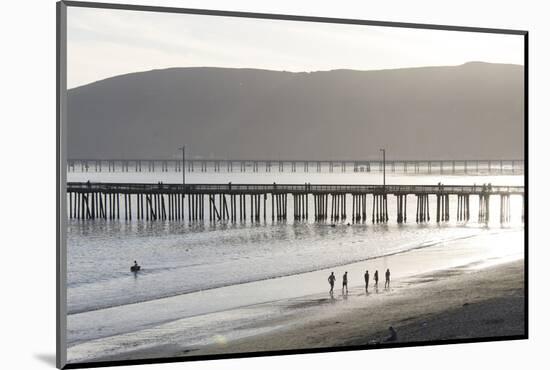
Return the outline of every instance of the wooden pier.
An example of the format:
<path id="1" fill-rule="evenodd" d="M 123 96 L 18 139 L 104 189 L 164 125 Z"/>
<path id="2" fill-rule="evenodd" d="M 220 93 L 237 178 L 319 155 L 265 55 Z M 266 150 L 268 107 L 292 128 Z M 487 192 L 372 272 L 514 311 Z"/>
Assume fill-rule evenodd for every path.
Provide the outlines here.
<path id="1" fill-rule="evenodd" d="M 395 219 L 397 223 L 407 223 L 407 202 L 409 198 L 416 201 L 416 213 L 412 218 L 418 223 L 430 222 L 434 216 L 430 214 L 430 198 L 435 199 L 436 205 L 435 222 L 450 222 L 450 197 L 456 197 L 456 222 L 470 222 L 470 200 L 478 198 L 478 223 L 488 223 L 490 219 L 490 198 L 500 197 L 500 223 L 510 222 L 510 196 L 519 196 L 524 206 L 524 190 L 523 186 L 447 185 L 326 185 L 302 184 L 172 184 L 68 182 L 67 187 L 67 210 L 69 219 L 114 219 L 137 220 L 203 221 L 208 217 L 209 221 L 243 222 L 249 219 L 253 222 L 266 221 L 269 214 L 272 221 L 288 221 L 289 197 L 293 203 L 292 208 L 294 220 L 313 220 L 317 222 L 338 222 L 348 220 L 354 223 L 367 222 L 367 204 L 371 204 L 370 223 L 387 223 L 390 219 L 390 211 L 388 207 L 388 197 L 395 197 Z M 522 207 L 522 221 L 524 216 Z"/>
<path id="2" fill-rule="evenodd" d="M 224 172 L 228 173 L 237 172 L 325 172 L 329 173 L 346 172 L 381 172 L 383 168 L 383 162 L 379 160 L 276 160 L 187 159 L 184 162 L 180 159 L 68 159 L 67 164 L 67 171 L 72 172 L 180 172 L 185 169 L 186 172 Z M 479 173 L 494 174 L 524 174 L 524 161 L 520 159 L 511 159 L 501 160 L 481 159 L 459 160 L 455 159 L 439 160 L 386 160 L 386 171 L 390 173 L 419 174 L 475 174 Z"/>

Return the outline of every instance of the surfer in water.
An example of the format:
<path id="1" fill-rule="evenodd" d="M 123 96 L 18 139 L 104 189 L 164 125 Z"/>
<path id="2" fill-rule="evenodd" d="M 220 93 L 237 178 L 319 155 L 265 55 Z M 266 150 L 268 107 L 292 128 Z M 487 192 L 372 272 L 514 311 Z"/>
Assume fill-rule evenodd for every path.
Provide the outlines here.
<path id="1" fill-rule="evenodd" d="M 137 272 L 140 270 L 140 266 L 137 263 L 137 261 L 134 261 L 134 265 L 130 268 L 131 271 L 136 273 Z"/>

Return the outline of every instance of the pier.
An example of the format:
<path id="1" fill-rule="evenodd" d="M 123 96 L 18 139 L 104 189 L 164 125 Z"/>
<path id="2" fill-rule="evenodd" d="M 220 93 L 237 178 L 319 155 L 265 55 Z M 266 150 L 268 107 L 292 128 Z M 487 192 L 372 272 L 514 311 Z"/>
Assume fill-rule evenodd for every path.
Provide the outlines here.
<path id="1" fill-rule="evenodd" d="M 67 187 L 67 212 L 70 219 L 92 220 L 97 219 L 154 220 L 187 221 L 218 221 L 240 222 L 248 220 L 252 222 L 266 221 L 269 216 L 272 221 L 288 221 L 289 199 L 291 197 L 293 220 L 310 220 L 333 223 L 348 220 L 354 223 L 387 223 L 393 216 L 398 224 L 413 220 L 419 224 L 434 221 L 438 223 L 450 221 L 450 197 L 456 197 L 456 222 L 470 222 L 470 200 L 478 200 L 478 223 L 488 223 L 490 219 L 490 198 L 500 198 L 500 223 L 510 222 L 510 196 L 521 196 L 523 221 L 525 199 L 523 186 L 447 185 L 337 185 L 303 184 L 177 184 L 68 182 Z M 416 203 L 416 211 L 412 219 L 407 214 L 407 201 Z M 388 197 L 395 197 L 396 211 L 388 208 Z M 435 218 L 430 213 L 430 198 L 436 202 Z M 372 212 L 367 214 L 368 203 Z"/>
<path id="2" fill-rule="evenodd" d="M 67 171 L 72 172 L 178 172 L 184 170 L 189 173 L 196 172 L 223 172 L 227 173 L 240 172 L 325 172 L 330 173 L 345 172 L 382 172 L 384 163 L 380 160 L 276 160 L 216 159 L 165 159 L 68 159 L 67 164 Z M 524 161 L 520 159 L 511 159 L 501 160 L 481 159 L 459 160 L 455 159 L 443 160 L 395 160 L 386 160 L 386 171 L 390 173 L 417 174 L 466 174 L 470 173 L 505 174 L 524 174 Z"/>

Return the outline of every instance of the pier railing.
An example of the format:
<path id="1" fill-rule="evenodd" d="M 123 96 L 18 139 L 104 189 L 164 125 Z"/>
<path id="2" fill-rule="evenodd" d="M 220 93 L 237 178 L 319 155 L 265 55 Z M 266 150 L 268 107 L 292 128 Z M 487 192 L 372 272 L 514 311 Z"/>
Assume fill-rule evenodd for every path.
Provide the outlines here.
<path id="1" fill-rule="evenodd" d="M 106 183 L 68 182 L 67 187 L 67 192 L 98 192 L 121 193 L 136 193 L 194 194 L 198 193 L 207 194 L 216 194 L 223 193 L 227 194 L 272 193 L 307 193 L 311 194 L 320 193 L 374 194 L 494 194 L 523 194 L 524 186 L 478 185 L 390 185 L 334 184 L 234 184 L 227 183 L 221 184 L 185 184 L 143 183 Z"/>

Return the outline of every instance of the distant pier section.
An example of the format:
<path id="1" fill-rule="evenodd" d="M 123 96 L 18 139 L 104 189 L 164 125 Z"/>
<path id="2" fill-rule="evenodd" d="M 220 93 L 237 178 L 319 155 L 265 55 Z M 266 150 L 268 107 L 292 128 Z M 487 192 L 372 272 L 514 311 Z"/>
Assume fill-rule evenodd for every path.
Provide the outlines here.
<path id="1" fill-rule="evenodd" d="M 67 187 L 67 216 L 71 219 L 136 219 L 150 221 L 162 220 L 215 221 L 243 222 L 249 219 L 253 222 L 266 221 L 269 217 L 273 221 L 288 221 L 290 210 L 294 220 L 313 220 L 317 222 L 336 222 L 348 220 L 354 223 L 366 222 L 387 223 L 392 216 L 399 223 L 412 222 L 423 223 L 432 221 L 445 223 L 455 216 L 457 222 L 467 222 L 475 216 L 470 213 L 471 198 L 478 201 L 477 222 L 488 223 L 490 219 L 490 199 L 500 198 L 500 223 L 510 222 L 510 196 L 521 196 L 523 221 L 525 198 L 523 186 L 459 185 L 342 185 L 300 184 L 177 184 L 68 182 Z M 456 197 L 456 215 L 450 215 L 450 197 Z M 407 215 L 407 201 L 416 203 L 416 213 Z M 395 209 L 388 210 L 388 197 L 395 197 Z M 435 203 L 435 215 L 430 213 L 430 200 Z M 366 210 L 369 204 L 371 213 Z"/>
<path id="2" fill-rule="evenodd" d="M 72 172 L 180 172 L 184 169 L 188 172 L 324 172 L 332 173 L 341 172 L 381 172 L 383 168 L 382 160 L 259 160 L 203 159 L 188 159 L 184 162 L 180 159 L 69 159 L 67 163 L 67 171 Z M 455 159 L 443 160 L 391 160 L 386 160 L 386 172 L 391 173 L 414 174 L 475 174 L 479 173 L 494 174 L 524 174 L 524 161 L 520 159 L 510 159 L 502 160 L 480 159 L 459 160 Z"/>

